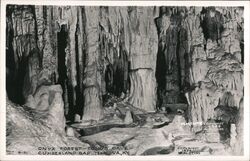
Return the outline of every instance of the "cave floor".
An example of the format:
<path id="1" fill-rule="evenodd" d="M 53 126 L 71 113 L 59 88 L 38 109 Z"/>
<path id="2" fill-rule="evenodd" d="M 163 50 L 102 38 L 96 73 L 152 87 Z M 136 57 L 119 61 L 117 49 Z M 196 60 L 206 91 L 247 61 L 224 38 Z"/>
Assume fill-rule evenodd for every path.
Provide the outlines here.
<path id="1" fill-rule="evenodd" d="M 95 121 L 91 120 L 79 122 L 69 123 L 68 126 L 74 129 L 75 136 L 81 141 L 90 145 L 92 152 L 91 154 L 116 155 L 168 155 L 230 155 L 230 150 L 227 141 L 221 141 L 219 133 L 214 132 L 208 133 L 204 131 L 193 131 L 191 127 L 184 125 L 185 121 L 185 109 L 181 109 L 179 104 L 176 105 L 176 110 L 161 111 L 152 113 L 148 113 L 142 110 L 136 108 L 123 101 L 120 100 L 113 103 L 108 102 L 105 106 L 105 117 L 99 121 Z M 172 105 L 171 109 L 174 109 L 174 105 Z M 125 121 L 130 119 L 132 122 Z"/>

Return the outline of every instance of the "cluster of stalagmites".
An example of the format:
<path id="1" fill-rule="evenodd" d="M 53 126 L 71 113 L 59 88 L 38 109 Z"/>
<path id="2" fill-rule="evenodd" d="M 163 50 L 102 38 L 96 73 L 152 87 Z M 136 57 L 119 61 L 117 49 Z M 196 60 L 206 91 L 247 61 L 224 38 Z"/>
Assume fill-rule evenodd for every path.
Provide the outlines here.
<path id="1" fill-rule="evenodd" d="M 80 121 L 104 119 L 105 111 L 103 107 L 103 96 L 110 93 L 119 97 L 125 97 L 126 103 L 136 108 L 149 112 L 156 112 L 156 106 L 163 106 L 167 104 L 188 103 L 187 116 L 189 122 L 206 122 L 210 120 L 219 120 L 232 125 L 231 129 L 238 134 L 232 136 L 242 141 L 243 79 L 242 47 L 244 43 L 242 34 L 243 30 L 243 10 L 239 7 L 142 7 L 86 7 L 66 6 L 62 7 L 54 6 L 8 6 L 7 19 L 7 90 L 9 99 L 24 105 L 30 111 L 27 116 L 34 117 L 41 114 L 45 119 L 37 118 L 39 125 L 45 122 L 49 126 L 56 122 L 59 130 L 64 131 L 65 121 L 64 114 L 70 120 Z M 133 122 L 129 111 L 123 120 L 127 125 Z M 19 125 L 10 113 L 9 121 L 14 127 Z M 21 108 L 9 108 L 10 104 L 6 106 L 9 110 L 18 113 Z M 234 153 L 240 154 L 242 150 Z"/>

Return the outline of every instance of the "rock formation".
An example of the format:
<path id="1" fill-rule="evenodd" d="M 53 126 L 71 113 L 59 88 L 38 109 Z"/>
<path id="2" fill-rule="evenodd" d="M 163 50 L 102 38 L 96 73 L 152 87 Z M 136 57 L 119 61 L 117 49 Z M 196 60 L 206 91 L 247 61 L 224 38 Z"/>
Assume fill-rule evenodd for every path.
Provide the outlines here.
<path id="1" fill-rule="evenodd" d="M 66 113 L 71 117 L 73 111 L 79 113 L 83 112 L 83 119 L 101 119 L 103 115 L 102 104 L 102 97 L 107 91 L 119 95 L 123 92 L 128 94 L 129 102 L 136 107 L 144 109 L 148 111 L 155 111 L 156 97 L 155 93 L 156 89 L 155 72 L 158 37 L 154 20 L 158 15 L 157 8 L 153 7 L 87 7 L 27 6 L 14 6 L 10 5 L 8 8 L 7 23 L 9 47 L 8 46 L 7 54 L 15 58 L 10 62 L 15 64 L 13 75 L 14 80 L 21 79 L 18 88 L 23 87 L 17 94 L 22 100 L 14 100 L 18 97 L 13 98 L 14 102 L 22 103 L 26 100 L 29 94 L 33 94 L 37 87 L 44 84 L 52 84 L 59 83 L 63 88 Z"/>
<path id="2" fill-rule="evenodd" d="M 189 103 L 190 120 L 195 121 L 205 121 L 214 118 L 214 110 L 216 106 L 223 105 L 228 106 L 228 108 L 233 107 L 239 107 L 240 100 L 243 96 L 243 84 L 238 82 L 243 82 L 243 67 L 239 58 L 239 56 L 235 56 L 241 51 L 240 46 L 241 37 L 236 37 L 238 34 L 237 25 L 229 25 L 228 22 L 233 24 L 238 23 L 235 19 L 241 19 L 242 15 L 237 13 L 241 12 L 241 8 L 220 8 L 216 9 L 211 7 L 203 11 L 203 14 L 196 14 L 193 16 L 201 16 L 203 20 L 198 25 L 202 25 L 193 31 L 200 30 L 200 36 L 204 36 L 206 42 L 204 45 L 204 40 L 198 43 L 191 45 L 192 51 L 190 55 L 192 64 L 197 66 L 191 67 L 189 75 L 191 85 L 195 86 L 193 90 L 187 93 L 187 99 Z M 234 41 L 239 42 L 231 45 L 227 44 L 230 42 L 225 43 L 226 39 L 230 39 L 225 36 L 226 33 L 234 37 Z M 231 46 L 234 45 L 235 47 L 230 51 L 227 46 Z M 193 41 L 199 42 L 195 40 L 193 36 Z M 210 29 L 214 27 L 214 30 Z M 230 11 L 230 16 L 228 15 Z"/>
<path id="3" fill-rule="evenodd" d="M 131 111 L 128 110 L 126 113 L 124 120 L 125 125 L 126 124 L 129 124 L 133 123 L 133 119 L 132 116 Z"/>
<path id="4" fill-rule="evenodd" d="M 36 154 L 36 155 L 40 152 L 39 148 L 44 147 L 52 147 L 57 148 L 71 146 L 81 146 L 86 149 L 90 146 L 87 144 L 81 143 L 78 139 L 74 138 L 68 139 L 64 131 L 65 126 L 65 122 L 63 110 L 63 102 L 62 98 L 61 93 L 55 92 L 53 97 L 50 97 L 52 102 L 51 103 L 47 110 L 34 109 L 27 107 L 23 107 L 16 105 L 12 103 L 7 99 L 6 114 L 6 120 L 7 124 L 6 128 L 7 154 Z"/>
<path id="5" fill-rule="evenodd" d="M 145 128 L 151 127 L 157 124 L 148 117 L 138 116 L 161 110 L 162 115 L 176 112 L 184 116 L 188 122 L 201 122 L 205 123 L 212 120 L 220 121 L 228 125 L 235 124 L 236 128 L 236 141 L 242 142 L 243 130 L 243 88 L 244 40 L 243 36 L 244 28 L 243 7 L 186 7 L 126 6 L 121 7 L 109 6 L 43 6 L 21 5 L 8 5 L 6 15 L 6 88 L 9 101 L 20 105 L 7 104 L 8 121 L 11 126 L 19 126 L 9 111 L 13 111 L 25 121 L 22 123 L 31 127 L 30 119 L 37 119 L 39 125 L 45 122 L 50 126 L 59 126 L 59 133 L 64 134 L 65 120 L 72 122 L 82 122 L 82 125 L 93 122 L 97 124 L 108 118 L 110 113 L 117 120 L 126 120 L 126 124 L 134 123 L 139 120 L 146 121 Z M 133 154 L 148 154 L 157 149 L 144 149 Z M 107 99 L 117 98 L 113 104 L 109 104 L 110 109 L 106 109 Z M 122 105 L 134 110 L 132 119 L 131 112 L 127 114 Z M 238 151 L 232 146 L 233 151 L 238 154 L 242 154 L 242 148 Z M 37 113 L 41 113 L 42 118 L 35 118 Z M 164 126 L 170 122 L 166 121 L 159 126 Z M 25 113 L 26 108 L 30 111 L 36 111 Z M 46 136 L 49 129 L 44 129 Z M 179 127 L 180 121 L 174 125 Z M 48 117 L 43 114 L 51 113 Z M 152 140 L 157 139 L 152 135 Z M 155 135 L 154 131 L 149 133 Z M 23 110 L 19 105 L 24 106 Z M 161 138 L 166 137 L 160 134 Z M 182 108 L 178 109 L 179 104 Z"/>

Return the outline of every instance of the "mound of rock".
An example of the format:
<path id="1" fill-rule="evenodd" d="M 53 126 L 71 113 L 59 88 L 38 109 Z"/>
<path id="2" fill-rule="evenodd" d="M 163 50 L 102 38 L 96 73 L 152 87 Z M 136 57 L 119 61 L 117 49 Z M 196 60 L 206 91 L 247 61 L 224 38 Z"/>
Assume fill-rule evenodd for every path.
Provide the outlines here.
<path id="1" fill-rule="evenodd" d="M 6 133 L 7 145 L 7 154 L 19 154 L 20 152 L 24 152 L 24 154 L 38 154 L 39 147 L 43 147 L 45 148 L 49 147 L 53 147 L 57 148 L 69 146 L 79 146 L 87 148 L 88 144 L 81 143 L 80 141 L 73 137 L 67 138 L 64 130 L 65 126 L 65 121 L 63 109 L 62 90 L 60 86 L 55 85 L 53 86 L 44 86 L 37 90 L 34 98 L 35 98 L 33 103 L 37 105 L 32 108 L 28 107 L 24 107 L 14 104 L 7 99 L 6 101 L 7 105 L 6 108 L 7 135 Z M 44 100 L 36 101 L 36 98 L 40 97 L 44 98 L 45 94 L 49 95 Z M 43 107 L 43 110 L 35 109 L 39 107 Z M 41 101 L 47 101 L 48 98 L 48 102 L 42 104 Z M 43 106 L 37 106 L 39 105 L 45 105 Z"/>

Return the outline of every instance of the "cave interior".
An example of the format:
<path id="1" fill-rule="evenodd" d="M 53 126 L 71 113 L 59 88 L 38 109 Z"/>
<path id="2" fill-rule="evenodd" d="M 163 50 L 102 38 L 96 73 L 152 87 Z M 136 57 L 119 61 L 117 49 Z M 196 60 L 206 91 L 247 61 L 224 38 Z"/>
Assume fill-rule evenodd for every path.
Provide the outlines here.
<path id="1" fill-rule="evenodd" d="M 150 122 L 149 116 L 153 118 L 152 128 L 161 128 L 166 126 L 180 116 L 184 118 L 184 122 L 223 122 L 222 126 L 224 130 L 220 131 L 220 141 L 227 142 L 231 138 L 230 131 L 231 124 L 238 126 L 240 111 L 243 98 L 243 72 L 244 56 L 243 21 L 240 13 L 244 10 L 240 7 L 140 7 L 133 6 L 125 7 L 112 7 L 104 6 L 96 7 L 56 6 L 8 5 L 6 15 L 6 90 L 8 99 L 15 104 L 30 109 L 41 111 L 50 107 L 56 94 L 55 89 L 48 86 L 59 85 L 62 91 L 63 111 L 67 126 L 78 127 L 78 131 L 83 137 L 106 131 L 114 127 L 142 127 Z M 198 136 L 201 127 L 191 126 Z M 89 126 L 90 125 L 100 125 L 97 129 Z"/>

